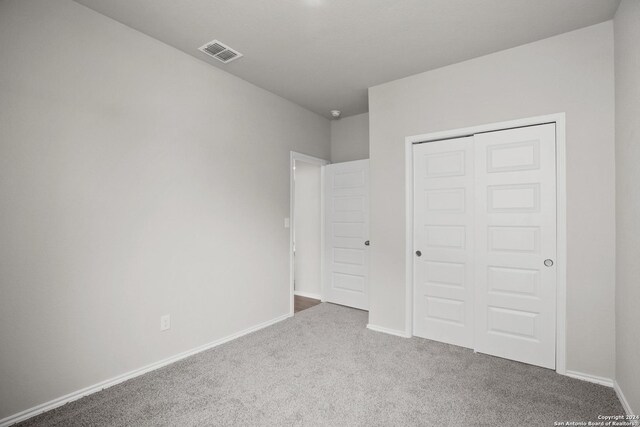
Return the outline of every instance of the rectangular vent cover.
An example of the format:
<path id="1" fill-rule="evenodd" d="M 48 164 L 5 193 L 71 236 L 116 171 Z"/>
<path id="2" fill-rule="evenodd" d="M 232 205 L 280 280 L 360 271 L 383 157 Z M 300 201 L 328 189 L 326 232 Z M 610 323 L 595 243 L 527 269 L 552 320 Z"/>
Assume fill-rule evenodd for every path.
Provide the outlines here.
<path id="1" fill-rule="evenodd" d="M 243 56 L 242 54 L 217 40 L 214 40 L 200 47 L 199 50 L 216 59 L 224 63 L 228 63 Z"/>

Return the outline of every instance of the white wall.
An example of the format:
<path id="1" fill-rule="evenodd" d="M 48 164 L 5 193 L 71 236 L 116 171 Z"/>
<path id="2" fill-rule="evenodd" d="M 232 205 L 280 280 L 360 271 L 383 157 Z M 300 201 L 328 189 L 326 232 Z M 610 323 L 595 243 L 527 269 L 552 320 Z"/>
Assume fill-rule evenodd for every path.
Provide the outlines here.
<path id="1" fill-rule="evenodd" d="M 616 127 L 616 200 L 617 241 L 616 314 L 616 379 L 634 413 L 640 415 L 640 341 L 638 334 L 640 323 L 640 232 L 638 221 L 640 217 L 640 194 L 638 187 L 640 180 L 640 3 L 636 0 L 622 0 L 615 17 Z"/>
<path id="2" fill-rule="evenodd" d="M 368 113 L 364 113 L 337 120 L 331 121 L 331 161 L 334 163 L 365 159 L 369 158 L 369 117 Z"/>
<path id="3" fill-rule="evenodd" d="M 321 293 L 321 204 L 321 170 L 320 166 L 298 161 L 296 161 L 295 180 L 295 206 L 294 210 L 295 252 L 295 291 L 306 294 L 314 295 L 319 297 Z"/>
<path id="4" fill-rule="evenodd" d="M 283 227 L 283 218 L 289 216 L 289 150 L 326 158 L 330 156 L 330 123 L 325 119 L 68 0 L 10 0 L 0 2 L 0 359 L 0 418 L 288 313 L 289 307 L 289 231 Z M 172 328 L 159 332 L 160 315 L 171 313 Z"/>
<path id="5" fill-rule="evenodd" d="M 567 128 L 568 246 L 567 369 L 612 378 L 614 373 L 614 298 L 615 232 L 613 27 L 611 21 L 598 25 L 370 88 L 371 228 L 371 295 L 370 324 L 398 330 L 405 330 L 405 226 L 404 137 L 414 135 L 566 111 Z"/>

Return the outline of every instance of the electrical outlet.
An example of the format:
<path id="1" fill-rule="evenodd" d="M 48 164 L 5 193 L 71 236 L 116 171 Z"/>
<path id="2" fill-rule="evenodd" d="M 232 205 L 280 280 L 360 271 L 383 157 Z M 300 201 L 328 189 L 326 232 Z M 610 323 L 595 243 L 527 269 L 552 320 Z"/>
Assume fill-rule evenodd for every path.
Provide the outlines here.
<path id="1" fill-rule="evenodd" d="M 289 227 L 290 229 L 290 219 L 288 218 L 284 218 L 284 228 L 288 229 Z"/>
<path id="2" fill-rule="evenodd" d="M 168 315 L 165 315 L 161 316 L 160 321 L 160 330 L 162 331 L 170 329 L 171 323 L 170 319 L 170 315 L 166 314 Z"/>

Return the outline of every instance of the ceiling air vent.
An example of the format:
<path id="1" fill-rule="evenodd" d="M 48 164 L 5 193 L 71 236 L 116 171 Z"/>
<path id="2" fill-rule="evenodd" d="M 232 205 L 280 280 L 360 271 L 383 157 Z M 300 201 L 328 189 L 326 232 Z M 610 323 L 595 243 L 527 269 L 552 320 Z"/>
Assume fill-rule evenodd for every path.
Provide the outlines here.
<path id="1" fill-rule="evenodd" d="M 210 42 L 199 48 L 199 50 L 216 59 L 224 63 L 228 63 L 243 56 L 242 54 L 233 49 L 217 40 L 214 40 Z"/>

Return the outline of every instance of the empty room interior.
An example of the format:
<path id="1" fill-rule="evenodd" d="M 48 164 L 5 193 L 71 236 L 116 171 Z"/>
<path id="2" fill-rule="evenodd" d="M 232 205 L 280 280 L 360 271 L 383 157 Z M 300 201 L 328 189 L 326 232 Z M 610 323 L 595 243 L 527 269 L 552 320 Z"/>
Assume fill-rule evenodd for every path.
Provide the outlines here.
<path id="1" fill-rule="evenodd" d="M 0 426 L 501 426 L 640 426 L 640 0 L 0 0 Z"/>

